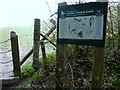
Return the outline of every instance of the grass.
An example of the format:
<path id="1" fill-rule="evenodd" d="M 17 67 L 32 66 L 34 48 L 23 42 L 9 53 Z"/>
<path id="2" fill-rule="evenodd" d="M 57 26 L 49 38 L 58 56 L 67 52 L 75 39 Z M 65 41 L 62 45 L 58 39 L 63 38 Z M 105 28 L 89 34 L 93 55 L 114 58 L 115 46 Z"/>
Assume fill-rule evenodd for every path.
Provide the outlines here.
<path id="1" fill-rule="evenodd" d="M 12 27 L 0 28 L 0 34 L 2 37 L 0 40 L 0 41 L 4 41 L 10 39 L 10 33 L 11 31 L 15 31 L 18 36 L 19 46 L 22 47 L 26 47 L 24 46 L 28 47 L 32 47 L 31 46 L 33 42 L 32 39 L 33 41 L 33 27 L 31 26 L 27 26 L 29 27 Z M 4 42 L 4 46 L 9 47 L 10 46 L 9 42 L 5 43 Z"/>
<path id="2" fill-rule="evenodd" d="M 32 67 L 32 61 L 30 62 L 31 61 L 27 62 L 24 66 L 23 65 L 21 69 L 22 77 L 27 76 L 34 72 L 34 69 Z"/>

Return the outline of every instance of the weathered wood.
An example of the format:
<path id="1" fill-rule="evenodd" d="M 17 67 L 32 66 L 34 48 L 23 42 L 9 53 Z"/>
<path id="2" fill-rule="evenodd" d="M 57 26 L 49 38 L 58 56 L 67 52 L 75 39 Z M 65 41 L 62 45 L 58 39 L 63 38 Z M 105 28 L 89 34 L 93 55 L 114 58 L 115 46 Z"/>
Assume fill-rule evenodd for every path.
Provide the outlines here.
<path id="1" fill-rule="evenodd" d="M 93 69 L 92 74 L 92 88 L 97 88 L 102 89 L 103 87 L 103 79 L 104 65 L 104 47 L 95 47 L 94 56 L 93 67 L 92 71 Z"/>
<path id="2" fill-rule="evenodd" d="M 57 44 L 56 53 L 56 89 L 59 90 L 65 90 L 65 85 L 66 77 L 65 72 L 66 74 L 66 66 L 67 68 L 66 61 L 66 45 L 64 44 Z M 68 4 L 65 2 L 61 3 L 59 3 L 58 6 L 63 6 Z"/>
<path id="3" fill-rule="evenodd" d="M 66 79 L 65 75 L 66 71 L 65 73 L 66 65 L 66 46 L 61 44 L 59 44 L 57 45 L 57 49 L 56 62 L 56 87 L 57 89 L 61 89 L 61 90 L 65 89 L 65 83 Z"/>
<path id="4" fill-rule="evenodd" d="M 33 49 L 31 49 L 29 53 L 22 59 L 20 63 L 21 65 L 30 57 L 33 52 Z"/>
<path id="5" fill-rule="evenodd" d="M 41 41 L 41 48 L 43 60 L 43 66 L 45 77 L 49 76 L 48 67 L 46 56 L 46 53 L 44 41 L 45 40 Z"/>
<path id="6" fill-rule="evenodd" d="M 56 89 L 59 90 L 65 90 L 65 86 L 66 76 L 66 67 L 67 69 L 66 60 L 66 45 L 64 44 L 57 44 L 56 53 Z M 58 6 L 63 6 L 68 4 L 65 2 L 61 3 L 59 3 Z"/>
<path id="7" fill-rule="evenodd" d="M 92 71 L 92 83 L 91 88 L 94 89 L 98 89 L 102 90 L 103 88 L 103 80 L 104 66 L 104 56 L 105 48 L 103 47 L 95 47 L 94 53 L 94 57 Z M 96 2 L 108 2 L 108 0 L 96 0 Z"/>
<path id="8" fill-rule="evenodd" d="M 39 34 L 45 39 L 49 41 L 47 42 L 50 42 L 53 46 L 57 47 L 56 46 L 54 43 L 41 33 Z M 42 41 L 41 40 L 41 42 L 42 42 Z"/>
<path id="9" fill-rule="evenodd" d="M 33 52 L 33 47 L 21 61 L 21 65 L 31 56 Z M 44 35 L 47 36 L 48 36 L 56 29 L 56 25 L 54 26 L 49 30 L 51 31 L 49 31 Z M 42 40 L 45 40 L 45 38 L 42 38 L 40 42 L 39 40 L 40 43 Z M 41 44 L 39 43 L 38 43 L 39 45 Z"/>
<path id="10" fill-rule="evenodd" d="M 18 37 L 14 31 L 13 30 L 10 34 L 11 42 L 12 56 L 13 60 L 13 68 L 14 76 L 16 77 L 20 77 L 21 75 L 20 63 L 19 50 L 18 41 Z"/>
<path id="11" fill-rule="evenodd" d="M 41 47 L 43 60 L 45 63 L 46 57 L 46 52 L 45 48 L 44 41 L 41 42 Z"/>
<path id="12" fill-rule="evenodd" d="M 33 68 L 37 70 L 39 67 L 39 60 L 38 62 L 39 56 L 39 48 L 40 34 L 40 19 L 35 19 L 34 30 L 34 40 L 33 45 L 34 43 L 33 48 Z"/>
<path id="13" fill-rule="evenodd" d="M 44 35 L 47 37 L 56 29 L 56 25 L 55 25 Z M 45 40 L 45 38 L 40 39 L 43 40 Z"/>
<path id="14" fill-rule="evenodd" d="M 19 83 L 20 80 L 19 77 L 2 77 L 1 79 L 0 77 L 0 81 L 2 81 L 2 83 L 0 84 L 4 85 L 8 85 L 12 84 Z"/>

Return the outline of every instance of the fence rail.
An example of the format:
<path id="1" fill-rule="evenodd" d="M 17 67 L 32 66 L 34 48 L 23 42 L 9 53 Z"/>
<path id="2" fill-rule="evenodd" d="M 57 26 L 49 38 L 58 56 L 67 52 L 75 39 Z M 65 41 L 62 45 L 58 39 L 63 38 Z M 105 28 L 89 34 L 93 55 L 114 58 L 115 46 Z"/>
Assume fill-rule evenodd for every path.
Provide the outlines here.
<path id="1" fill-rule="evenodd" d="M 48 27 L 51 29 L 44 35 L 42 36 L 44 36 L 40 41 L 39 39 L 38 45 L 41 45 L 41 41 L 42 42 L 47 39 L 44 37 L 49 37 L 53 32 L 56 28 L 56 23 L 55 25 L 54 23 L 52 28 Z M 24 58 L 21 60 L 21 65 L 31 56 L 34 50 L 33 51 L 33 47 L 25 56 L 26 57 L 22 57 Z M 41 34 L 41 33 L 40 32 L 40 34 Z M 54 46 L 55 46 L 55 45 L 54 44 Z"/>
<path id="2" fill-rule="evenodd" d="M 38 46 L 38 50 L 37 53 L 39 52 L 39 47 L 41 44 L 42 55 L 44 60 L 43 62 L 45 67 L 43 68 L 46 68 L 45 61 L 46 63 L 46 58 L 45 45 L 44 41 L 46 40 L 54 46 L 56 47 L 56 44 L 55 44 L 49 39 L 48 38 L 53 32 L 56 28 L 56 24 L 54 20 L 53 19 L 50 21 L 53 25 L 51 29 L 50 26 L 48 26 L 46 22 L 44 22 L 50 30 L 44 35 L 41 33 L 40 33 L 39 29 L 40 31 L 40 24 L 39 20 L 40 21 L 39 19 L 35 19 L 34 31 L 33 36 L 34 34 L 34 42 L 35 42 L 31 50 L 20 60 L 19 50 L 18 41 L 18 37 L 14 31 L 10 32 L 10 39 L 4 40 L 6 41 L 1 41 L 0 43 L 3 44 L 9 42 L 7 41 L 11 41 L 11 50 L 3 51 L 0 52 L 0 54 L 4 54 L 12 51 L 12 60 L 11 60 L 4 62 L 0 62 L 2 64 L 7 64 L 13 62 L 13 70 L 8 72 L 4 72 L 0 72 L 1 73 L 5 74 L 6 73 L 6 74 L 12 72 L 13 72 L 15 77 L 21 77 L 21 71 L 20 67 L 22 66 L 25 61 L 27 61 L 28 58 L 36 51 L 35 46 Z M 35 63 L 37 59 L 38 61 L 39 55 L 38 57 L 34 57 L 34 55 L 37 55 L 35 54 L 34 53 L 33 58 Z M 39 38 L 41 35 L 42 37 L 41 39 Z M 38 30 L 38 32 L 35 31 Z M 37 40 L 35 38 L 36 36 Z M 28 36 L 27 34 L 26 36 Z M 36 66 L 36 63 L 35 64 Z"/>

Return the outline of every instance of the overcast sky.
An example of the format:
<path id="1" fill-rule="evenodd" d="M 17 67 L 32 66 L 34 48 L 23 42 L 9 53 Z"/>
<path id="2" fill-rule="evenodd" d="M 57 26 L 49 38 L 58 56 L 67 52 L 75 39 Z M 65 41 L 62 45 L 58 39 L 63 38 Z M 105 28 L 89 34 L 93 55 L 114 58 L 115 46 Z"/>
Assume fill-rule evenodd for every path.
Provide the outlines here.
<path id="1" fill-rule="evenodd" d="M 49 16 L 51 15 L 51 12 L 50 12 L 48 7 L 46 3 L 46 1 L 47 1 L 50 8 L 52 12 L 53 13 L 57 11 L 57 3 L 64 1 L 68 1 L 70 5 L 70 2 L 74 2 L 74 1 L 78 2 L 80 0 L 0 0 L 0 27 L 19 26 L 24 26 L 33 25 L 34 19 L 35 18 L 39 18 L 43 20 L 46 20 L 50 18 Z M 94 0 L 86 0 L 89 1 L 96 1 Z"/>

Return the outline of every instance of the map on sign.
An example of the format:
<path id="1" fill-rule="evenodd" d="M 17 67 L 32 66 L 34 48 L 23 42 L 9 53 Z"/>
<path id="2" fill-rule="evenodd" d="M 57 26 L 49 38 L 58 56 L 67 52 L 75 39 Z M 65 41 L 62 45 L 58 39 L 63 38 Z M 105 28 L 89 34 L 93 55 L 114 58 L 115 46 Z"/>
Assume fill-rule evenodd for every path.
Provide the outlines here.
<path id="1" fill-rule="evenodd" d="M 103 47 L 105 45 L 106 27 L 107 14 L 108 2 L 93 2 L 89 3 L 80 4 L 72 5 L 58 5 L 58 13 L 57 34 L 57 44 L 74 44 L 83 45 L 94 46 L 98 46 Z"/>
<path id="2" fill-rule="evenodd" d="M 103 17 L 104 19 L 104 15 L 92 15 L 90 16 L 81 16 L 75 17 L 59 18 L 59 23 L 60 21 L 59 26 L 59 38 L 62 39 L 93 39 L 102 40 L 103 38 L 103 27 L 104 23 L 102 22 L 104 22 Z"/>

